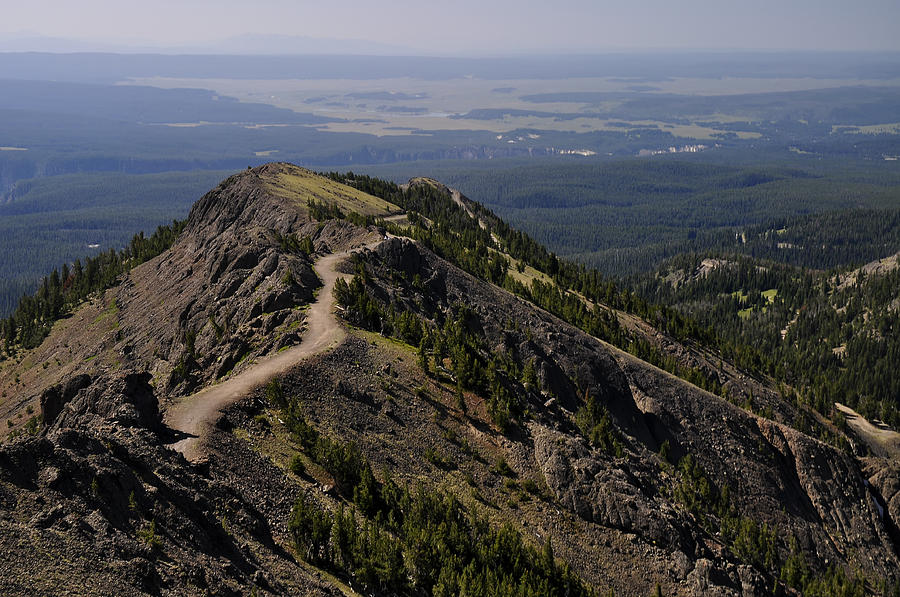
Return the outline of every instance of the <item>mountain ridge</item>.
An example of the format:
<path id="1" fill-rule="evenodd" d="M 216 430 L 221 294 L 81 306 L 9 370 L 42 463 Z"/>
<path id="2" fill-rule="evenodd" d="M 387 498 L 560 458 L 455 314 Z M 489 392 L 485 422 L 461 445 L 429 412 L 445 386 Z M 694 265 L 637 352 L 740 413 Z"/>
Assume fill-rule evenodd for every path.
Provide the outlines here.
<path id="1" fill-rule="evenodd" d="M 828 584 L 873 592 L 898 569 L 896 530 L 855 458 L 785 425 L 747 412 L 579 329 L 484 277 L 460 269 L 448 244 L 474 233 L 497 247 L 483 258 L 514 272 L 517 259 L 499 251 L 507 232 L 493 215 L 474 203 L 457 204 L 444 186 L 411 184 L 406 190 L 350 178 L 348 187 L 285 164 L 271 164 L 234 175 L 198 201 L 173 248 L 129 272 L 122 281 L 57 325 L 44 345 L 6 365 L 0 377 L 20 398 L 3 400 L 9 414 L 43 397 L 43 428 L 0 446 L 0 512 L 6 568 L 0 568 L 0 584 L 6 591 L 61 583 L 77 594 L 94 582 L 124 594 L 193 592 L 205 587 L 215 593 L 329 593 L 344 582 L 363 592 L 428 593 L 465 586 L 447 558 L 438 558 L 433 576 L 416 574 L 407 530 L 388 523 L 392 497 L 365 502 L 360 491 L 419 486 L 512 533 L 530 549 L 547 549 L 588 587 L 638 595 L 660 588 L 673 594 L 790 594 Z M 175 435 L 159 421 L 173 401 L 230 373 L 252 368 L 254 359 L 304 341 L 305 309 L 319 287 L 312 260 L 373 242 L 342 268 L 350 280 L 334 290 L 349 334 L 334 350 L 312 356 L 225 410 L 209 438 L 209 455 L 193 465 L 165 447 Z M 398 576 L 367 576 L 360 560 L 326 538 L 322 551 L 311 551 L 302 516 L 334 524 L 351 507 L 361 529 L 376 528 L 402 545 Z M 43 574 L 13 537 L 32 537 L 49 554 L 66 553 L 70 563 Z M 365 473 L 349 488 L 328 450 L 355 455 Z M 366 215 L 348 209 L 364 187 L 383 190 L 371 198 L 393 205 Z M 311 182 L 290 198 L 271 189 L 284 174 Z M 72 556 L 75 546 L 98 545 L 100 566 L 92 573 L 84 556 Z M 404 209 L 407 221 L 385 224 L 398 238 L 386 238 L 379 215 L 397 218 Z M 51 359 L 67 342 L 76 358 L 56 366 Z M 886 489 L 897 477 L 881 468 Z M 506 582 L 531 582 L 510 572 Z M 83 340 L 93 327 L 97 344 Z"/>

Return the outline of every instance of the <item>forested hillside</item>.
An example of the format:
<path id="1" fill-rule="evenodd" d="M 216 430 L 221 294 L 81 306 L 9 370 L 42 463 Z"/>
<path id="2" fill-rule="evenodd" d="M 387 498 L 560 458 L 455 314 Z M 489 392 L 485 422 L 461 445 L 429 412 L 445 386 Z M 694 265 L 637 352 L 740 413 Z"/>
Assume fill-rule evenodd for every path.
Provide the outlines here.
<path id="1" fill-rule="evenodd" d="M 66 263 L 43 278 L 38 290 L 33 295 L 25 294 L 17 301 L 15 309 L 8 317 L 0 321 L 0 337 L 3 341 L 3 349 L 0 353 L 0 361 L 22 349 L 36 348 L 49 333 L 54 322 L 67 315 L 93 293 L 107 289 L 120 281 L 122 276 L 133 268 L 160 254 L 172 245 L 184 226 L 184 222 L 173 221 L 171 225 L 159 226 L 152 235 L 145 237 L 143 232 L 135 235 L 127 246 L 118 252 L 112 249 L 84 259 L 76 259 L 71 267 Z"/>
<path id="2" fill-rule="evenodd" d="M 520 167 L 500 170 L 479 170 L 448 175 L 448 183 L 486 204 L 511 223 L 561 255 L 595 266 L 606 274 L 616 276 L 655 269 L 661 259 L 687 251 L 725 248 L 753 254 L 776 242 L 806 245 L 825 237 L 841 250 L 832 249 L 814 264 L 809 256 L 798 259 L 816 267 L 861 263 L 900 249 L 897 230 L 885 224 L 897 218 L 896 212 L 884 213 L 855 212 L 848 218 L 804 219 L 804 215 L 831 211 L 866 208 L 896 210 L 900 204 L 900 172 L 884 168 L 843 168 L 833 162 L 834 169 L 810 168 L 808 162 L 776 165 L 730 166 L 663 157 L 658 159 L 618 161 L 614 163 Z M 767 231 L 787 228 L 790 222 L 791 233 L 810 233 L 801 244 L 793 236 L 768 243 L 756 238 Z M 783 251 L 784 258 L 790 262 L 798 251 Z M 745 246 L 744 231 L 752 244 Z"/>
<path id="3" fill-rule="evenodd" d="M 869 418 L 882 420 L 896 428 L 900 427 L 900 380 L 895 369 L 900 360 L 900 309 L 898 302 L 900 278 L 896 255 L 877 268 L 873 265 L 853 273 L 826 273 L 735 255 L 703 256 L 694 253 L 670 260 L 658 274 L 635 280 L 636 291 L 647 300 L 669 305 L 714 331 L 724 355 L 747 369 L 771 376 L 788 387 L 785 392 L 801 403 L 810 405 L 842 427 L 842 415 L 834 409 L 834 402 L 846 403 Z"/>
<path id="4" fill-rule="evenodd" d="M 52 275 L 2 325 L 9 359 L 0 366 L 10 436 L 0 459 L 4 489 L 16 498 L 0 504 L 26 504 L 23 516 L 0 516 L 1 537 L 39 536 L 46 549 L 38 554 L 4 543 L 17 571 L 26 558 L 57 563 L 33 574 L 44 585 L 100 576 L 106 586 L 195 587 L 216 582 L 278 593 L 282 588 L 342 582 L 369 593 L 514 594 L 648 593 L 777 592 L 830 596 L 889 593 L 896 583 L 895 548 L 878 507 L 893 478 L 866 473 L 874 488 L 861 483 L 860 465 L 843 433 L 811 410 L 823 405 L 783 385 L 783 398 L 752 350 L 691 315 L 644 299 L 594 270 L 560 258 L 486 209 L 434 180 L 419 178 L 402 185 L 350 173 L 324 177 L 278 162 L 231 176 L 197 203 L 183 229 L 180 223 Z M 201 457 L 191 465 L 163 445 L 180 448 L 179 407 L 208 412 L 201 387 L 256 376 L 295 345 L 313 352 L 206 417 Z M 743 282 L 772 269 L 797 282 L 783 293 L 811 297 L 819 275 L 744 258 L 737 277 Z M 780 293 L 767 287 L 777 276 L 750 284 L 738 318 L 750 319 Z M 775 410 L 737 400 L 730 383 L 749 374 Z M 131 550 L 99 549 L 100 570 L 85 567 L 83 553 L 106 536 Z M 318 343 L 309 333 L 325 317 L 342 330 L 335 344 Z M 718 367 L 684 365 L 692 350 L 720 356 Z M 53 511 L 85 517 L 96 531 L 85 535 Z M 335 320 L 323 285 L 330 278 L 346 327 Z M 681 268 L 665 280 L 686 286 L 695 274 Z M 142 564 L 126 577 L 112 574 L 126 559 Z M 859 275 L 829 281 L 830 286 L 863 286 Z M 22 587 L 27 575 L 2 573 L 0 581 Z M 730 262 L 691 264 L 709 275 Z M 889 290 L 866 288 L 879 302 Z"/>
<path id="5" fill-rule="evenodd" d="M 900 208 L 900 172 L 888 162 L 819 160 L 789 152 L 759 156 L 731 151 L 726 154 L 679 155 L 573 164 L 558 161 L 532 165 L 513 161 L 496 164 L 450 164 L 446 162 L 417 166 L 418 170 L 449 184 L 487 206 L 510 223 L 560 255 L 597 268 L 606 275 L 618 278 L 655 270 L 663 260 L 687 252 L 726 250 L 819 269 L 862 264 L 900 250 L 900 234 L 896 225 Z M 416 170 L 406 165 L 362 169 L 386 177 L 405 180 Z"/>
<path id="6" fill-rule="evenodd" d="M 43 276 L 53 269 L 110 250 L 118 251 L 126 246 L 137 232 L 144 231 L 149 235 L 160 225 L 185 216 L 193 200 L 226 176 L 224 172 L 176 172 L 150 175 L 102 174 L 81 174 L 50 177 L 20 181 L 0 202 L 0 235 L 4 239 L 0 256 L 0 317 L 6 317 L 12 312 L 22 295 L 33 293 Z"/>
<path id="7" fill-rule="evenodd" d="M 541 225 L 544 232 L 563 229 L 571 210 L 586 206 L 637 211 L 658 223 L 634 234 L 670 234 L 673 229 L 685 230 L 681 218 L 666 218 L 665 211 L 680 202 L 686 223 L 693 219 L 702 231 L 686 240 L 665 245 L 671 251 L 698 246 L 716 249 L 716 254 L 689 253 L 669 260 L 660 276 L 634 276 L 624 283 L 637 293 L 622 292 L 609 275 L 569 263 L 475 204 L 473 208 L 489 226 L 485 230 L 459 210 L 441 187 L 422 183 L 405 192 L 392 183 L 353 174 L 331 174 L 332 178 L 397 204 L 409 211 L 413 229 L 404 231 L 470 272 L 504 286 L 590 332 L 712 391 L 720 392 L 720 382 L 707 373 L 681 367 L 622 328 L 610 311 L 589 307 L 594 303 L 649 319 L 675 338 L 701 344 L 747 369 L 770 377 L 793 388 L 798 400 L 839 421 L 831 406 L 836 400 L 857 408 L 864 414 L 898 425 L 897 383 L 888 366 L 898 351 L 892 334 L 896 313 L 891 292 L 897 288 L 896 273 L 839 286 L 837 274 L 820 273 L 829 268 L 873 259 L 900 250 L 900 210 L 855 208 L 767 219 L 765 223 L 737 227 L 734 222 L 760 220 L 765 207 L 788 212 L 839 207 L 853 188 L 858 203 L 889 205 L 893 202 L 893 178 L 840 174 L 845 183 L 820 196 L 812 193 L 835 181 L 823 175 L 793 170 L 754 171 L 697 164 L 642 162 L 620 168 L 571 168 L 569 175 L 591 171 L 595 178 L 581 183 L 571 179 L 559 189 L 543 183 L 529 195 L 501 196 L 505 204 L 552 205 L 556 207 L 520 208 L 523 212 L 548 215 Z M 123 266 L 131 267 L 133 246 L 121 254 L 108 252 L 86 262 L 95 273 L 70 296 L 56 297 L 69 286 L 59 273 L 46 279 L 36 298 L 23 301 L 18 312 L 3 325 L 8 345 L 33 346 L 42 339 L 51 321 L 86 293 L 115 279 Z M 14 218 L 54 209 L 41 195 L 46 181 L 21 186 L 19 196 L 2 207 Z M 734 194 L 734 205 L 743 205 L 744 215 L 724 209 L 704 210 L 715 194 Z M 71 187 L 74 213 L 95 200 L 80 193 L 77 177 Z M 529 279 L 506 274 L 527 266 L 550 275 L 551 280 Z M 638 241 L 621 236 L 631 224 L 609 227 L 618 237 L 597 242 L 625 244 Z M 132 198 L 122 177 L 121 194 L 111 193 L 110 207 Z M 805 189 L 789 208 L 779 202 L 790 189 Z M 169 176 L 150 179 L 164 195 L 174 180 Z M 634 248 L 652 264 L 654 245 Z M 156 208 L 151 205 L 131 218 L 146 217 Z M 660 206 L 645 198 L 656 193 L 663 197 Z M 95 180 L 84 180 L 84 190 L 94 188 Z M 18 303 L 18 297 L 7 293 L 8 305 Z M 12 292 L 28 289 L 9 281 Z M 514 181 L 520 190 L 530 182 Z M 67 262 L 62 273 L 75 272 Z M 491 232 L 499 239 L 500 254 Z M 864 188 L 875 194 L 863 197 Z M 503 179 L 496 172 L 489 179 Z"/>
<path id="8" fill-rule="evenodd" d="M 722 391 L 718 378 L 679 366 L 621 326 L 609 308 L 636 314 L 683 341 L 699 343 L 753 374 L 768 377 L 782 385 L 782 396 L 800 409 L 810 406 L 842 427 L 842 416 L 833 406 L 835 402 L 847 403 L 867 416 L 900 426 L 900 387 L 893 369 L 900 356 L 900 343 L 895 339 L 898 321 L 897 290 L 900 286 L 900 269 L 888 269 L 886 273 L 848 277 L 741 256 L 702 259 L 697 253 L 672 259 L 660 275 L 635 278 L 630 284 L 636 296 L 595 271 L 561 260 L 526 235 L 507 226 L 486 209 L 473 205 L 474 219 L 457 209 L 447 192 L 434 184 L 418 184 L 404 191 L 392 184 L 362 176 L 334 174 L 330 176 L 407 208 L 413 228 L 401 230 L 464 269 L 519 294 L 585 330 L 715 393 Z M 765 243 L 765 238 L 798 238 L 805 234 L 828 233 L 815 225 L 817 218 L 837 230 L 837 214 L 823 214 L 789 228 L 757 233 L 757 239 L 745 244 L 761 251 L 778 249 L 777 242 Z M 348 300 L 367 321 L 385 322 L 404 340 L 418 345 L 421 337 L 407 337 L 397 315 L 367 311 L 371 306 L 358 285 Z M 851 235 L 861 233 L 845 226 L 834 246 L 847 248 L 854 259 L 880 248 L 881 238 L 855 250 Z M 864 218 L 867 212 L 859 212 L 856 219 L 860 229 L 883 229 L 896 236 L 891 218 Z M 524 284 L 511 273 L 514 268 L 523 271 L 526 264 L 553 277 L 550 285 L 536 278 Z M 807 432 L 817 423 L 801 416 L 793 423 Z M 516 409 L 506 404 L 498 414 L 501 421 L 513 416 Z"/>

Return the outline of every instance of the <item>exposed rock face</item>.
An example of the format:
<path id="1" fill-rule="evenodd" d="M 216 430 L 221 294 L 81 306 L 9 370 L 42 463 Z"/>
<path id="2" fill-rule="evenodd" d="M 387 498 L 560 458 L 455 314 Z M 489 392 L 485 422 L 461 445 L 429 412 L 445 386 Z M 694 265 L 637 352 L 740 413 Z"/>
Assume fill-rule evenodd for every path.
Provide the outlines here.
<path id="1" fill-rule="evenodd" d="M 40 404 L 42 419 L 45 425 L 50 424 L 55 421 L 67 403 L 68 403 L 83 389 L 89 386 L 91 382 L 90 376 L 82 374 L 74 377 L 62 384 L 49 388 L 41 395 Z"/>
<path id="2" fill-rule="evenodd" d="M 117 294 L 125 342 L 133 338 L 128 360 L 149 364 L 155 377 L 164 381 L 163 390 L 171 394 L 187 393 L 204 383 L 227 374 L 241 363 L 276 346 L 298 342 L 304 314 L 295 308 L 309 303 L 318 284 L 308 256 L 284 243 L 285 239 L 317 236 L 317 225 L 308 221 L 302 206 L 272 198 L 264 186 L 265 168 L 230 178 L 201 199 L 191 211 L 187 227 L 172 250 L 134 271 L 128 283 Z M 138 338 L 153 338 L 153 343 L 139 342 Z"/>
<path id="3" fill-rule="evenodd" d="M 186 392 L 250 363 L 253 357 L 301 341 L 305 306 L 320 283 L 311 267 L 312 258 L 298 249 L 298 240 L 308 236 L 319 250 L 347 247 L 368 232 L 336 220 L 320 226 L 306 214 L 306 197 L 291 202 L 274 196 L 266 184 L 274 173 L 295 167 L 273 164 L 226 180 L 194 205 L 186 229 L 171 250 L 132 271 L 122 284 L 72 315 L 31 358 L 44 363 L 43 375 L 25 387 L 39 395 L 43 425 L 40 435 L 0 447 L 0 594 L 54 594 L 66 589 L 74 594 L 247 594 L 252 587 L 261 594 L 331 594 L 335 589 L 311 576 L 278 545 L 286 540 L 286 523 L 298 489 L 279 469 L 250 452 L 194 467 L 164 445 L 172 439 L 160 423 L 160 405 L 166 398 Z"/>
<path id="4" fill-rule="evenodd" d="M 143 375 L 127 375 L 111 380 L 99 380 L 79 392 L 52 423 L 49 433 L 0 447 L 0 593 L 7 595 L 43 594 L 176 595 L 193 594 L 244 595 L 253 587 L 260 593 L 295 594 L 300 590 L 332 595 L 332 590 L 312 577 L 278 546 L 265 516 L 244 495 L 224 462 L 207 463 L 206 467 L 192 468 L 143 424 L 155 424 L 156 403 Z M 291 494 L 269 464 L 257 463 L 257 469 L 241 473 L 270 484 L 271 492 Z M 286 520 L 290 506 L 268 515 Z"/>
<path id="5" fill-rule="evenodd" d="M 200 199 L 192 210 L 185 229 L 170 251 L 132 270 L 119 287 L 112 288 L 58 324 L 48 340 L 34 352 L 33 361 L 44 366 L 21 372 L 21 381 L 0 371 L 0 384 L 7 393 L 29 392 L 35 400 L 49 388 L 86 373 L 94 377 L 125 370 L 149 372 L 160 400 L 189 393 L 203 385 L 244 369 L 254 358 L 299 342 L 305 325 L 304 306 L 310 303 L 320 283 L 311 265 L 316 255 L 306 255 L 297 244 L 303 238 L 311 239 L 314 250 L 327 252 L 348 247 L 367 232 L 338 219 L 322 224 L 309 220 L 305 194 L 289 200 L 276 195 L 268 183 L 275 176 L 301 170 L 284 164 L 271 164 L 231 177 Z M 307 198 L 315 198 L 314 187 Z"/>
<path id="6" fill-rule="evenodd" d="M 130 373 L 98 378 L 92 381 L 87 375 L 77 377 L 63 387 L 57 386 L 48 390 L 44 396 L 60 396 L 53 399 L 42 411 L 43 424 L 52 431 L 61 429 L 85 427 L 97 420 L 105 420 L 120 426 L 154 428 L 160 424 L 160 415 L 157 400 L 150 382 L 150 375 L 146 373 Z"/>
<path id="7" fill-rule="evenodd" d="M 794 536 L 805 550 L 824 562 L 847 561 L 854 569 L 863 570 L 875 577 L 893 578 L 898 565 L 897 550 L 885 524 L 879 517 L 858 465 L 852 457 L 784 425 L 755 416 L 642 363 L 627 355 L 621 355 L 620 360 L 642 405 L 654 419 L 653 429 L 665 430 L 676 453 L 690 453 L 699 461 L 718 486 L 727 486 L 741 513 L 775 528 L 785 537 Z"/>
<path id="8" fill-rule="evenodd" d="M 549 488 L 561 504 L 585 519 L 606 527 L 638 535 L 657 544 L 693 554 L 697 547 L 687 531 L 681 528 L 673 509 L 665 500 L 657 500 L 642 492 L 631 474 L 588 446 L 581 438 L 534 426 L 531 428 L 534 445 L 534 458 Z"/>
<path id="9" fill-rule="evenodd" d="M 778 469 L 793 472 L 802 491 L 790 505 L 799 510 L 804 518 L 817 520 L 820 528 L 808 527 L 812 542 L 823 553 L 833 544 L 836 548 L 835 559 L 846 553 L 859 553 L 859 561 L 853 563 L 864 568 L 866 560 L 873 560 L 868 564 L 881 574 L 891 574 L 890 568 L 882 568 L 883 563 L 897 561 L 889 548 L 893 543 L 874 505 L 871 494 L 857 464 L 853 458 L 792 429 L 760 420 L 759 425 L 764 437 L 785 461 Z M 828 542 L 826 536 L 816 535 L 822 532 L 839 539 Z"/>
<path id="10" fill-rule="evenodd" d="M 867 483 L 871 493 L 873 502 L 880 515 L 885 521 L 894 538 L 895 545 L 900 545 L 900 496 L 900 463 L 886 459 L 875 457 L 869 457 L 864 460 L 864 472 L 868 479 Z"/>
<path id="11" fill-rule="evenodd" d="M 475 326 L 491 345 L 508 352 L 519 362 L 524 363 L 534 360 L 542 387 L 548 395 L 555 396 L 563 409 L 574 412 L 582 401 L 585 389 L 594 393 L 608 409 L 619 425 L 628 429 L 639 441 L 652 442 L 640 411 L 632 398 L 626 378 L 602 343 L 560 320 L 491 285 L 477 280 L 406 239 L 393 239 L 380 245 L 374 263 L 383 280 L 391 280 L 391 271 L 414 272 L 423 280 L 424 293 L 418 294 L 411 289 L 386 286 L 380 295 L 387 301 L 402 303 L 407 309 L 442 322 L 444 314 L 456 305 L 466 305 L 478 316 Z M 531 396 L 534 402 L 543 405 L 548 396 Z"/>

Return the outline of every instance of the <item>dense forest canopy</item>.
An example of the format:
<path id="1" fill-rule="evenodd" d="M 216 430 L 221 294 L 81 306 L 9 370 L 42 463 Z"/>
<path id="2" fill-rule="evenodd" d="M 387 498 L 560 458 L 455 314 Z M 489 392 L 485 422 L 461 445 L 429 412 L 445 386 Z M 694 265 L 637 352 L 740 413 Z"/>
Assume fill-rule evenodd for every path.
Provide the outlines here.
<path id="1" fill-rule="evenodd" d="M 226 176 L 225 172 L 186 172 L 149 175 L 101 174 L 77 174 L 21 181 L 0 206 L 0 236 L 2 243 L 0 254 L 0 318 L 12 313 L 22 296 L 33 292 L 47 272 L 66 263 L 71 266 L 75 260 L 95 256 L 112 248 L 117 251 L 127 246 L 137 231 L 145 231 L 149 234 L 158 226 L 186 216 L 192 203 Z"/>
<path id="2" fill-rule="evenodd" d="M 894 366 L 900 361 L 900 313 L 897 302 L 900 272 L 896 265 L 882 273 L 853 275 L 822 272 L 739 256 L 720 255 L 716 258 L 695 254 L 671 259 L 659 273 L 635 278 L 634 288 L 645 300 L 671 305 L 685 315 L 711 328 L 726 347 L 730 358 L 749 370 L 760 371 L 800 390 L 802 400 L 837 420 L 842 417 L 832 409 L 835 402 L 845 403 L 870 418 L 881 420 L 900 428 L 900 382 Z"/>

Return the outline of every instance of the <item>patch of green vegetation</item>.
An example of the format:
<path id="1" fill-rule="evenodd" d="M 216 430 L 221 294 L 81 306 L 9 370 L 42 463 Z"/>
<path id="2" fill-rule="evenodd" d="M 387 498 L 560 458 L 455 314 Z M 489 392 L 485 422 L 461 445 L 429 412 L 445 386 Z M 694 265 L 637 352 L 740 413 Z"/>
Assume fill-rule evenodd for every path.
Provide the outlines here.
<path id="1" fill-rule="evenodd" d="M 530 494 L 534 495 L 538 495 L 540 493 L 540 489 L 535 481 L 530 478 L 527 478 L 522 481 L 522 488 Z"/>
<path id="2" fill-rule="evenodd" d="M 383 216 L 402 211 L 399 207 L 389 202 L 355 189 L 340 185 L 329 179 L 298 167 L 286 167 L 283 171 L 278 173 L 273 180 L 267 181 L 267 189 L 275 195 L 291 199 L 303 206 L 307 206 L 309 202 L 330 206 L 344 212 L 353 212 L 368 216 Z"/>
<path id="3" fill-rule="evenodd" d="M 154 550 L 158 550 L 162 544 L 157 532 L 155 519 L 144 525 L 137 533 L 139 538 L 149 547 Z"/>
<path id="4" fill-rule="evenodd" d="M 620 458 L 624 456 L 624 447 L 613 425 L 608 411 L 591 392 L 586 391 L 584 402 L 575 415 L 575 421 L 584 436 L 594 445 L 610 455 Z"/>
<path id="5" fill-rule="evenodd" d="M 120 311 L 115 297 L 106 308 L 106 309 L 99 314 L 93 321 L 94 324 L 98 323 L 109 317 L 116 315 Z"/>
<path id="6" fill-rule="evenodd" d="M 119 325 L 118 317 L 117 316 L 119 312 L 119 307 L 115 298 L 113 298 L 109 305 L 93 320 L 92 325 L 96 325 L 105 322 L 109 322 L 108 325 L 109 329 L 116 329 Z"/>
<path id="7" fill-rule="evenodd" d="M 208 316 L 208 320 L 210 325 L 213 329 L 217 342 L 221 342 L 225 332 L 224 328 L 216 322 L 214 315 L 211 312 Z"/>
<path id="8" fill-rule="evenodd" d="M 512 478 L 516 477 L 516 473 L 509 465 L 505 458 L 501 455 L 496 461 L 492 471 L 500 475 L 505 477 Z"/>
<path id="9" fill-rule="evenodd" d="M 549 540 L 540 552 L 524 542 L 520 533 L 508 524 L 495 528 L 473 510 L 468 511 L 453 495 L 418 486 L 413 492 L 397 484 L 388 476 L 380 483 L 372 478 L 367 460 L 353 457 L 348 460 L 325 459 L 322 465 L 337 478 L 346 479 L 346 463 L 356 472 L 357 486 L 339 485 L 342 495 L 352 494 L 365 520 L 361 526 L 355 511 L 347 511 L 342 503 L 336 513 L 322 509 L 306 496 L 301 496 L 295 504 L 288 524 L 296 549 L 306 561 L 333 570 L 365 591 L 398 594 L 416 593 L 440 595 L 476 594 L 559 595 L 592 595 L 593 591 L 555 558 Z M 297 437 L 305 446 L 318 433 L 295 416 Z M 357 454 L 354 447 L 329 441 L 336 454 Z"/>
<path id="10" fill-rule="evenodd" d="M 13 439 L 22 435 L 26 435 L 33 436 L 37 435 L 40 430 L 42 421 L 42 416 L 39 414 L 28 418 L 25 424 L 20 428 L 9 433 L 7 437 Z M 11 420 L 7 419 L 7 426 L 11 428 L 14 425 Z M 21 418 L 23 414 L 19 413 L 17 417 Z"/>
<path id="11" fill-rule="evenodd" d="M 296 453 L 290 460 L 289 469 L 294 475 L 301 476 L 305 473 L 306 468 L 301 455 Z"/>
<path id="12" fill-rule="evenodd" d="M 446 470 L 451 470 L 457 467 L 455 465 L 450 459 L 446 457 L 435 447 L 432 446 L 426 449 L 424 456 L 427 461 L 439 469 Z"/>
<path id="13" fill-rule="evenodd" d="M 315 252 L 314 244 L 310 236 L 299 237 L 295 234 L 290 233 L 285 235 L 274 229 L 272 232 L 282 251 L 305 255 L 308 257 Z M 291 272 L 286 272 L 285 276 L 289 276 Z"/>
<path id="14" fill-rule="evenodd" d="M 0 339 L 4 340 L 4 353 L 11 354 L 19 347 L 29 349 L 38 346 L 49 333 L 54 322 L 68 314 L 95 292 L 107 289 L 116 284 L 120 276 L 136 266 L 158 255 L 172 245 L 184 226 L 184 222 L 173 222 L 171 226 L 160 226 L 150 238 L 145 238 L 143 233 L 134 236 L 130 244 L 119 252 L 112 250 L 100 254 L 85 261 L 76 260 L 72 266 L 67 263 L 44 279 L 35 295 L 22 297 L 14 313 L 9 317 L 0 321 Z M 114 299 L 93 323 L 98 323 L 104 319 L 117 316 L 119 307 Z"/>

